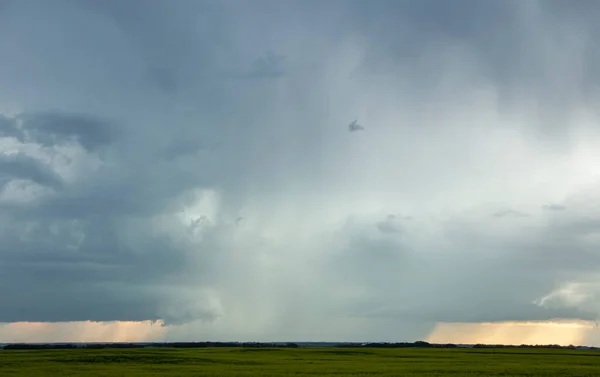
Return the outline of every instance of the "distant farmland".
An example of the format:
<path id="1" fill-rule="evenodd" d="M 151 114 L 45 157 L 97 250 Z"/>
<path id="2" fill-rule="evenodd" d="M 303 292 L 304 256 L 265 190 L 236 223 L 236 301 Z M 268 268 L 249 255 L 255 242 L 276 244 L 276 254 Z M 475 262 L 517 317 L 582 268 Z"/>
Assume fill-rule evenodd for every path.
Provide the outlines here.
<path id="1" fill-rule="evenodd" d="M 600 351 L 586 350 L 539 348 L 374 348 L 367 347 L 353 348 L 330 347 L 326 348 L 275 348 L 263 347 L 247 348 L 237 347 L 233 348 L 169 348 L 30 350 L 7 350 L 0 352 L 0 376 L 222 376 L 259 376 L 263 377 L 290 376 L 445 376 L 568 376 L 600 376 Z"/>

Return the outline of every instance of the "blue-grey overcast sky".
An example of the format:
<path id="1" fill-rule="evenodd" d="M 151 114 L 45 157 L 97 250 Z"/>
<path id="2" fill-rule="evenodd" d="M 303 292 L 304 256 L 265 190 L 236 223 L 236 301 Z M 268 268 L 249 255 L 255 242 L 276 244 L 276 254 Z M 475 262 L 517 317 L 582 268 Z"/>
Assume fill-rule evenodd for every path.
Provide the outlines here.
<path id="1" fill-rule="evenodd" d="M 600 313 L 600 132 L 598 112 L 600 5 L 597 1 L 363 0 L 144 1 L 0 0 L 0 323 L 14 322 L 163 321 L 161 340 L 410 340 L 427 338 L 437 324 L 596 319 Z M 348 133 L 348 125 L 356 119 L 365 129 Z M 0 340 L 12 338 L 0 328 Z"/>

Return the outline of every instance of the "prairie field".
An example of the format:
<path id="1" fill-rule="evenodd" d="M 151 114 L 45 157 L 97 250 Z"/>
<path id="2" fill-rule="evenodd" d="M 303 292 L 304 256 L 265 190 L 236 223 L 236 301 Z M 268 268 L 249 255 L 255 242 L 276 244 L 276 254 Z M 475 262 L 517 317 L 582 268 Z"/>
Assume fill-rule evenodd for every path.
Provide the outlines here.
<path id="1" fill-rule="evenodd" d="M 0 376 L 112 376 L 260 376 L 264 377 L 293 376 L 527 376 L 600 376 L 600 352 L 559 349 L 419 349 L 415 348 L 393 349 L 362 348 L 358 349 L 330 348 L 283 349 L 269 348 L 206 348 L 190 349 L 146 348 L 142 349 L 132 349 L 15 350 L 0 351 Z"/>

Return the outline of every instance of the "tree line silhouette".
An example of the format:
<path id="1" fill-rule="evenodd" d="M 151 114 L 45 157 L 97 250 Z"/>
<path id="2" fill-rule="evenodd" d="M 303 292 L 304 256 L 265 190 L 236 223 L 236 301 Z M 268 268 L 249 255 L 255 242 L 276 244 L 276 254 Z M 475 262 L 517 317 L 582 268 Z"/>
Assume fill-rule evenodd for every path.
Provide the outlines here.
<path id="1" fill-rule="evenodd" d="M 162 343 L 158 342 L 148 343 L 47 343 L 43 344 L 37 343 L 12 343 L 0 345 L 0 349 L 7 350 L 22 350 L 75 349 L 138 348 L 284 348 L 317 347 L 360 348 L 475 348 L 543 348 L 566 349 L 599 349 L 596 347 L 584 347 L 552 345 L 503 345 L 481 344 L 470 345 L 446 344 L 440 344 L 430 343 L 423 341 L 418 341 L 414 342 L 383 342 L 361 343 L 352 342 L 344 343 L 313 343 L 305 343 L 301 344 L 290 342 L 282 343 L 270 342 L 182 342 Z"/>

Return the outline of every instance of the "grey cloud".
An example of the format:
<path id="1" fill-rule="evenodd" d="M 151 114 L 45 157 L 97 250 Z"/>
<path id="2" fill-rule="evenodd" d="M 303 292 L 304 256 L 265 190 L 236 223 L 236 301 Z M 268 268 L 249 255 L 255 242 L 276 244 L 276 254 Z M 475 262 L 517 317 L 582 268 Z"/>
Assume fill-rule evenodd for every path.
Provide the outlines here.
<path id="1" fill-rule="evenodd" d="M 118 130 L 114 125 L 107 121 L 96 117 L 83 114 L 75 114 L 58 111 L 37 111 L 18 114 L 12 117 L 2 116 L 0 120 L 0 130 L 3 137 L 13 137 L 22 142 L 34 142 L 46 147 L 62 144 L 70 139 L 77 142 L 90 151 L 109 143 L 117 138 Z"/>
<path id="2" fill-rule="evenodd" d="M 565 137 L 563 125 L 570 110 L 582 104 L 589 105 L 600 76 L 596 62 L 600 56 L 596 50 L 584 46 L 588 38 L 596 32 L 593 22 L 580 22 L 600 12 L 597 6 L 588 5 L 566 12 L 566 18 L 559 2 L 531 2 L 505 1 L 492 4 L 482 4 L 474 0 L 462 0 L 456 3 L 441 4 L 435 1 L 400 1 L 380 2 L 376 5 L 355 1 L 360 12 L 352 12 L 350 21 L 363 30 L 370 30 L 360 35 L 369 38 L 366 57 L 359 70 L 392 76 L 402 66 L 409 66 L 415 76 L 415 82 L 408 80 L 418 103 L 422 103 L 424 98 L 438 97 L 443 89 L 434 83 L 442 81 L 448 65 L 459 64 L 463 68 L 453 77 L 456 85 L 468 85 L 480 80 L 492 80 L 499 102 L 499 108 L 507 112 L 527 110 L 523 115 L 530 117 L 538 126 L 535 136 L 551 140 Z M 394 20 L 403 20 L 400 26 Z"/>
<path id="3" fill-rule="evenodd" d="M 357 121 L 355 120 L 349 124 L 348 128 L 350 132 L 354 132 L 364 130 L 364 127 L 361 125 L 357 124 Z"/>
<path id="4" fill-rule="evenodd" d="M 0 114 L 0 136 L 10 138 L 14 138 L 22 142 L 25 138 L 24 133 L 21 129 L 18 128 L 14 119 Z"/>
<path id="5" fill-rule="evenodd" d="M 2 279 L 10 285 L 2 285 L 5 304 L 0 314 L 0 321 L 72 321 L 88 319 L 97 321 L 159 319 L 169 323 L 180 321 L 179 316 L 188 311 L 189 302 L 182 306 L 175 294 L 178 288 L 203 279 L 194 274 L 204 275 L 210 272 L 205 268 L 196 266 L 192 272 L 187 265 L 191 257 L 182 245 L 175 244 L 166 237 L 148 234 L 142 238 L 128 240 L 127 232 L 132 232 L 125 219 L 104 219 L 74 220 L 60 222 L 56 219 L 32 221 L 28 219 L 16 222 L 10 229 L 4 229 L 3 237 L 6 241 L 2 246 L 4 274 Z M 19 286 L 28 293 L 14 292 L 12 287 Z M 45 283 L 41 285 L 32 280 L 33 275 Z M 44 298 L 56 296 L 51 302 Z M 209 307 L 201 315 L 208 315 Z"/>
<path id="6" fill-rule="evenodd" d="M 2 177 L 7 181 L 14 179 L 24 179 L 32 181 L 43 186 L 48 186 L 54 189 L 60 189 L 63 183 L 60 175 L 54 172 L 50 166 L 36 159 L 21 153 L 13 154 L 0 154 L 0 177 Z"/>
<path id="7" fill-rule="evenodd" d="M 92 150 L 102 145 L 112 142 L 117 136 L 118 131 L 110 122 L 90 116 L 79 114 L 68 114 L 58 111 L 48 111 L 44 112 L 26 113 L 18 115 L 16 120 L 22 122 L 22 128 L 27 134 L 30 140 L 45 146 L 51 146 L 57 144 L 66 139 L 73 138 L 88 150 Z"/>
<path id="8" fill-rule="evenodd" d="M 48 185 L 59 190 L 56 195 L 20 205 L 3 204 L 3 217 L 8 221 L 1 231 L 4 241 L 0 251 L 3 255 L 3 279 L 11 285 L 2 285 L 6 304 L 0 312 L 0 321 L 64 321 L 89 319 L 98 321 L 160 319 L 168 323 L 177 323 L 195 318 L 212 318 L 211 309 L 182 303 L 173 293 L 179 286 L 205 279 L 194 274 L 206 274 L 209 270 L 195 267 L 192 275 L 187 274 L 190 244 L 173 242 L 167 235 L 153 235 L 151 220 L 143 218 L 162 210 L 168 212 L 174 196 L 196 185 L 188 183 L 171 185 L 164 175 L 155 175 L 160 163 L 154 162 L 142 167 L 134 160 L 124 160 L 120 142 L 113 134 L 104 133 L 104 124 L 89 116 L 58 116 L 54 113 L 38 113 L 33 116 L 17 117 L 28 133 L 25 141 L 38 143 L 40 147 L 53 147 L 62 141 L 61 137 L 73 135 L 92 153 L 98 145 L 109 149 L 99 170 L 83 171 L 76 181 L 64 182 L 51 166 L 23 153 L 12 156 L 4 155 L 0 163 L 0 171 L 10 178 L 30 179 L 42 185 Z M 30 292 L 23 295 L 12 290 L 16 283 Z M 46 284 L 29 286 L 33 276 L 43 280 Z M 158 293 L 150 287 L 155 285 L 163 288 Z M 120 159 L 118 166 L 113 165 L 115 158 Z M 61 296 L 50 301 L 46 297 Z M 93 154 L 78 157 L 91 158 Z M 131 232 L 138 233 L 132 239 Z M 175 203 L 175 209 L 182 205 Z"/>
<path id="9" fill-rule="evenodd" d="M 584 234 L 577 233 L 570 223 L 549 225 L 540 232 L 528 232 L 526 228 L 500 241 L 488 236 L 479 241 L 474 236 L 486 227 L 481 225 L 462 226 L 459 234 L 445 240 L 445 244 L 452 243 L 452 251 L 416 247 L 405 241 L 394 241 L 364 236 L 352 238 L 343 252 L 332 257 L 331 263 L 336 266 L 336 278 L 364 293 L 345 309 L 357 316 L 367 318 L 394 318 L 398 320 L 440 322 L 478 322 L 568 319 L 574 318 L 594 320 L 600 313 L 597 309 L 554 303 L 541 306 L 536 304 L 561 282 L 594 275 L 600 260 L 594 249 L 598 243 L 587 244 Z"/>

